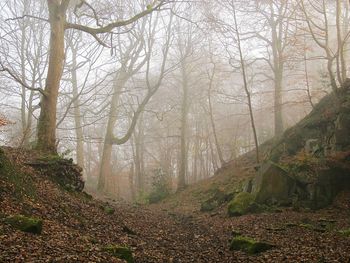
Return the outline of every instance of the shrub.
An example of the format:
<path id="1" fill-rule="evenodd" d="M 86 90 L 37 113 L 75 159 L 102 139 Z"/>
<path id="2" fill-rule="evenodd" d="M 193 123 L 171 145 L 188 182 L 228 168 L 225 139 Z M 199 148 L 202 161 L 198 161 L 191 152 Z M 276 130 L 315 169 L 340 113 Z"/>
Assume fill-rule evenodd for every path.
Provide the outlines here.
<path id="1" fill-rule="evenodd" d="M 147 198 L 149 203 L 156 203 L 161 201 L 171 194 L 171 190 L 170 185 L 168 180 L 168 176 L 165 174 L 161 168 L 157 168 L 159 169 L 154 170 L 154 175 L 152 179 L 152 189 Z"/>

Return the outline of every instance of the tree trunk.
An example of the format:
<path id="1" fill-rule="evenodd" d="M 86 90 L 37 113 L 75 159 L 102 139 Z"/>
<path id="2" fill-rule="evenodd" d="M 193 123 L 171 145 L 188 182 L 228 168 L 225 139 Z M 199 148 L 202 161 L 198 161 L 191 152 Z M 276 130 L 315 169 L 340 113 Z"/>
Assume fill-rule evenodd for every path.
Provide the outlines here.
<path id="1" fill-rule="evenodd" d="M 182 63 L 182 75 L 183 81 L 182 85 L 183 93 L 182 101 L 181 116 L 181 126 L 180 147 L 180 166 L 178 182 L 178 190 L 180 190 L 184 189 L 186 185 L 187 163 L 187 142 L 186 137 L 187 133 L 188 105 L 188 87 L 187 78 L 185 70 L 186 63 Z"/>
<path id="2" fill-rule="evenodd" d="M 194 140 L 194 152 L 192 169 L 193 173 L 192 171 L 193 182 L 196 183 L 198 180 L 198 164 L 199 148 L 200 144 L 199 137 L 200 136 L 199 131 L 199 125 L 197 120 L 196 122 L 196 134 Z"/>
<path id="3" fill-rule="evenodd" d="M 41 100 L 41 109 L 38 121 L 38 130 L 37 149 L 44 152 L 51 153 L 57 153 L 56 138 L 56 111 L 58 94 L 64 63 L 64 37 L 66 17 L 65 15 L 67 7 L 58 0 L 49 0 L 47 1 L 49 12 L 49 21 L 51 30 L 50 39 L 49 63 L 44 93 Z"/>
<path id="4" fill-rule="evenodd" d="M 256 158 L 256 162 L 259 163 L 259 147 L 256 128 L 255 123 L 253 111 L 252 107 L 251 96 L 250 92 L 248 88 L 248 84 L 247 80 L 246 69 L 243 56 L 241 45 L 240 33 L 239 33 L 237 21 L 236 16 L 236 12 L 234 9 L 234 16 L 235 28 L 236 32 L 238 49 L 240 58 L 240 62 L 242 70 L 242 75 L 244 86 L 245 93 L 246 93 L 249 111 L 251 126 L 253 133 L 254 140 L 255 146 Z"/>
<path id="5" fill-rule="evenodd" d="M 143 139 L 144 135 L 143 128 L 143 116 L 141 115 L 138 126 L 138 132 L 134 134 L 135 150 L 134 162 L 135 164 L 135 179 L 136 189 L 137 193 L 141 193 L 144 189 L 143 166 L 144 168 L 143 151 Z"/>
<path id="6" fill-rule="evenodd" d="M 212 104 L 211 97 L 212 79 L 210 82 L 210 87 L 208 91 L 208 99 L 209 109 L 210 121 L 213 133 L 215 144 L 220 163 L 220 167 L 221 167 L 225 164 L 225 160 L 224 160 L 220 144 L 218 139 L 215 122 L 213 114 L 213 109 Z"/>
<path id="7" fill-rule="evenodd" d="M 98 184 L 98 190 L 101 191 L 105 190 L 107 185 L 107 180 L 111 175 L 111 158 L 113 147 L 113 143 L 114 135 L 113 131 L 117 120 L 117 109 L 118 107 L 120 94 L 126 80 L 123 73 L 118 73 L 122 75 L 117 76 L 114 84 L 113 95 L 111 99 L 111 104 L 108 121 L 106 131 L 100 167 L 99 177 Z"/>
<path id="8" fill-rule="evenodd" d="M 73 97 L 74 103 L 73 101 L 74 111 L 75 130 L 76 132 L 77 142 L 76 147 L 77 163 L 80 167 L 84 168 L 84 136 L 83 132 L 81 116 L 80 107 L 80 101 L 78 98 L 79 94 L 78 93 L 77 72 L 76 68 L 77 66 L 77 53 L 76 49 L 72 48 L 72 69 L 71 73 L 72 75 Z"/>
<path id="9" fill-rule="evenodd" d="M 272 40 L 271 47 L 272 45 L 273 63 L 274 85 L 274 128 L 275 136 L 278 136 L 282 134 L 284 129 L 283 123 L 282 102 L 282 93 L 283 71 L 283 61 L 281 47 L 281 40 L 278 36 L 277 29 L 278 24 L 274 21 L 275 17 L 272 17 L 271 26 L 272 32 Z"/>
<path id="10" fill-rule="evenodd" d="M 275 136 L 278 136 L 282 134 L 284 129 L 283 121 L 282 102 L 282 74 L 283 73 L 279 72 L 275 74 L 275 78 L 274 83 L 275 81 L 274 98 L 274 130 Z"/>

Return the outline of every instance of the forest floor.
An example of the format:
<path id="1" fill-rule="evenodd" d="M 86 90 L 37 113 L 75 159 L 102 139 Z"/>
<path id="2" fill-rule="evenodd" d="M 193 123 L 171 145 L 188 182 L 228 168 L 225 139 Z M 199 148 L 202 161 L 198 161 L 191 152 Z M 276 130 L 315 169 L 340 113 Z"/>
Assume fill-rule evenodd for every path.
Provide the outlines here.
<path id="1" fill-rule="evenodd" d="M 126 245 L 131 248 L 136 262 L 184 262 L 218 262 L 222 263 L 237 262 L 350 262 L 350 238 L 342 235 L 338 231 L 350 228 L 350 194 L 344 194 L 338 197 L 333 206 L 319 211 L 294 211 L 287 209 L 274 213 L 267 213 L 229 218 L 223 208 L 212 214 L 199 212 L 195 209 L 175 210 L 167 203 L 150 206 L 132 206 L 111 201 L 91 199 L 87 194 L 65 191 L 43 176 L 32 173 L 30 168 L 22 164 L 22 168 L 26 170 L 26 177 L 20 189 L 15 183 L 8 180 L 0 174 L 0 262 L 124 262 L 110 255 L 104 248 L 109 245 Z M 276 246 L 269 251 L 253 256 L 237 251 L 230 251 L 229 244 L 232 237 L 232 231 L 238 231 L 243 235 L 272 243 Z M 42 234 L 38 235 L 21 232 L 4 223 L 3 217 L 17 214 L 21 214 L 44 219 Z M 29 186 L 35 189 L 34 193 L 26 191 Z M 327 228 L 320 228 L 323 222 L 328 222 Z"/>

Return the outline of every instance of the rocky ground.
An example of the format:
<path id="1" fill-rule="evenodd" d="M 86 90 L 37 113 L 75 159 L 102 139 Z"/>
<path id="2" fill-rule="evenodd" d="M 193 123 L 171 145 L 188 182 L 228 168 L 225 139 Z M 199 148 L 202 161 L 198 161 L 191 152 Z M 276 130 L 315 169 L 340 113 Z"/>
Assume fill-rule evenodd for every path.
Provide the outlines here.
<path id="1" fill-rule="evenodd" d="M 7 150 L 12 159 L 25 173 L 24 177 L 18 176 L 17 181 L 9 180 L 4 174 L 0 174 L 0 262 L 124 262 L 110 254 L 105 248 L 111 245 L 126 245 L 131 248 L 136 262 L 264 262 L 350 262 L 350 238 L 340 231 L 350 228 L 350 194 L 340 195 L 332 207 L 317 211 L 294 211 L 287 209 L 275 212 L 228 218 L 225 206 L 213 213 L 203 213 L 194 209 L 172 209 L 171 202 L 148 207 L 119 204 L 110 200 L 98 201 L 83 193 L 69 192 L 59 187 L 45 176 L 38 174 L 27 164 L 26 153 L 17 154 Z M 229 246 L 233 231 L 243 235 L 274 244 L 274 249 L 255 255 L 249 255 L 240 251 L 230 251 Z M 40 235 L 22 232 L 5 223 L 5 217 L 18 214 L 43 219 L 43 229 Z"/>

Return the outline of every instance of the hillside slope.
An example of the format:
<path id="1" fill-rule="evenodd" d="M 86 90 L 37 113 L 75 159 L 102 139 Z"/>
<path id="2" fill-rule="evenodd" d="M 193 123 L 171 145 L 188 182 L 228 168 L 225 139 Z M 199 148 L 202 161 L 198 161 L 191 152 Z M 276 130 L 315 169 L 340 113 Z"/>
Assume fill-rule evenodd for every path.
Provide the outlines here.
<path id="1" fill-rule="evenodd" d="M 350 89 L 341 90 L 338 99 L 332 93 L 324 97 L 304 119 L 284 132 L 282 136 L 270 140 L 260 145 L 260 152 L 262 163 L 271 161 L 286 169 L 289 174 L 296 178 L 306 187 L 314 182 L 305 181 L 316 175 L 322 177 L 326 172 L 328 177 L 333 175 L 340 177 L 330 185 L 341 184 L 342 188 L 331 189 L 332 193 L 327 202 L 335 197 L 337 193 L 343 190 L 350 191 Z M 214 177 L 190 186 L 183 191 L 168 198 L 162 205 L 183 212 L 199 211 L 204 202 L 211 199 L 220 198 L 219 205 L 225 209 L 233 193 L 243 191 L 247 184 L 257 176 L 256 165 L 254 158 L 255 152 L 251 152 L 231 161 L 216 172 Z M 296 170 L 300 170 L 297 175 Z"/>

